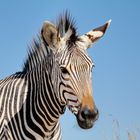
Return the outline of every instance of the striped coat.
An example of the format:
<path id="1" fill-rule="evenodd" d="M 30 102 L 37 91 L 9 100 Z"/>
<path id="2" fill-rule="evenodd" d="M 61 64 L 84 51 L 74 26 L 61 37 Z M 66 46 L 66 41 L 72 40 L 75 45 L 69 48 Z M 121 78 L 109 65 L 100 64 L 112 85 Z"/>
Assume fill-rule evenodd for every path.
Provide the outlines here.
<path id="1" fill-rule="evenodd" d="M 55 25 L 48 21 L 44 22 L 39 38 L 35 40 L 30 50 L 29 50 L 27 59 L 21 72 L 18 72 L 0 81 L 0 140 L 61 140 L 61 131 L 59 121 L 60 116 L 64 113 L 66 107 L 68 107 L 73 114 L 75 114 L 78 124 L 81 128 L 86 129 L 91 128 L 98 117 L 98 111 L 95 104 L 92 94 L 92 86 L 91 71 L 93 66 L 94 66 L 92 61 L 88 55 L 86 49 L 90 47 L 93 43 L 103 36 L 106 30 L 110 23 L 110 21 L 103 25 L 81 36 L 78 36 L 76 28 L 74 24 L 73 20 L 67 12 L 65 15 L 61 16 L 57 24 Z"/>

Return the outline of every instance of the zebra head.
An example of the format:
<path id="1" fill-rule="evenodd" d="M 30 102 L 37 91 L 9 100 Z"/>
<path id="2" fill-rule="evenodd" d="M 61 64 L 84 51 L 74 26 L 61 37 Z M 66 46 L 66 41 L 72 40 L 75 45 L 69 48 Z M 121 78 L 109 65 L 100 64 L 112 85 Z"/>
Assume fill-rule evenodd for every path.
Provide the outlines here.
<path id="1" fill-rule="evenodd" d="M 67 14 L 65 16 L 60 18 L 58 24 L 56 25 L 48 21 L 44 22 L 41 34 L 44 42 L 44 44 L 45 42 L 52 52 L 53 58 L 53 63 L 52 76 L 55 92 L 57 92 L 58 97 L 60 102 L 68 106 L 69 109 L 76 115 L 77 121 L 80 127 L 86 129 L 91 128 L 98 117 L 98 110 L 96 107 L 92 94 L 92 69 L 94 65 L 91 59 L 88 55 L 87 53 L 87 49 L 95 42 L 103 36 L 111 21 L 109 21 L 105 24 L 104 25 L 92 30 L 85 34 L 81 36 L 78 36 L 77 33 L 73 20 L 71 20 Z"/>

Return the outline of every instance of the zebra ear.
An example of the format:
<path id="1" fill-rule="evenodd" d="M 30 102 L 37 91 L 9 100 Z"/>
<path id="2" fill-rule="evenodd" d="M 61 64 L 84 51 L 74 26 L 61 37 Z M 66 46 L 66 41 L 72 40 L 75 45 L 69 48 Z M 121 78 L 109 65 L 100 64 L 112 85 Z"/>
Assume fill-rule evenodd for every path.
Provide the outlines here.
<path id="1" fill-rule="evenodd" d="M 86 49 L 90 47 L 90 46 L 104 35 L 111 22 L 111 20 L 109 20 L 109 21 L 104 24 L 104 25 L 99 27 L 92 30 L 80 37 L 80 39 L 84 42 L 83 46 L 85 50 Z"/>
<path id="2" fill-rule="evenodd" d="M 46 44 L 47 42 L 47 44 L 51 49 L 56 51 L 58 49 L 58 45 L 57 44 L 60 39 L 59 36 L 59 34 L 56 27 L 55 26 L 55 25 L 48 21 L 44 22 L 41 32 L 42 38 L 43 39 Z"/>

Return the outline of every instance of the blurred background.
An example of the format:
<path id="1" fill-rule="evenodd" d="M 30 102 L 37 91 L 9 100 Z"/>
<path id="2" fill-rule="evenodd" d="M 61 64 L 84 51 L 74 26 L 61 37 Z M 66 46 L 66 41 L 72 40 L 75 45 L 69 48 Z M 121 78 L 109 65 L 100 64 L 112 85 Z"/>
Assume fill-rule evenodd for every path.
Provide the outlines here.
<path id="1" fill-rule="evenodd" d="M 130 137 L 140 139 L 140 108 L 139 110 L 140 102 L 140 13 L 139 15 L 140 7 L 140 0 L 120 0 L 114 1 L 108 0 L 104 1 L 100 0 L 86 0 L 80 1 L 70 0 L 44 0 L 40 1 L 26 0 L 22 1 L 16 0 L 11 1 L 5 0 L 1 0 L 0 3 L 0 79 L 16 72 L 22 70 L 22 66 L 27 55 L 27 51 L 32 42 L 33 38 L 36 38 L 39 33 L 44 21 L 47 20 L 55 22 L 58 16 L 66 10 L 69 10 L 71 14 L 75 19 L 79 34 L 81 35 L 92 29 L 101 25 L 112 18 L 112 22 L 104 37 L 97 42 L 93 47 L 87 51 L 95 63 L 95 67 L 93 71 L 93 94 L 97 106 L 100 112 L 100 116 L 94 127 L 89 130 L 82 130 L 77 124 L 75 117 L 68 109 L 65 114 L 61 118 L 62 134 L 63 140 L 77 140 L 75 139 L 84 140 L 126 140 Z"/>

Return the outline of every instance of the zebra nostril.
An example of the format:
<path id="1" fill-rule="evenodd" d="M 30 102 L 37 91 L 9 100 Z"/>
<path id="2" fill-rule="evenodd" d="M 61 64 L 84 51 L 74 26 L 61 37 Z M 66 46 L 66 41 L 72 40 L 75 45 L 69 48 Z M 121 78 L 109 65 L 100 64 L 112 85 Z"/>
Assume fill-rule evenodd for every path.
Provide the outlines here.
<path id="1" fill-rule="evenodd" d="M 85 109 L 81 110 L 80 115 L 80 119 L 83 121 L 90 119 L 92 120 L 96 120 L 97 119 L 99 114 L 98 109 L 96 109 L 93 111 L 87 108 L 83 108 Z"/>
<path id="2" fill-rule="evenodd" d="M 81 117 L 83 120 L 87 120 L 85 119 L 89 118 L 89 110 L 87 109 L 83 109 L 81 112 Z"/>

